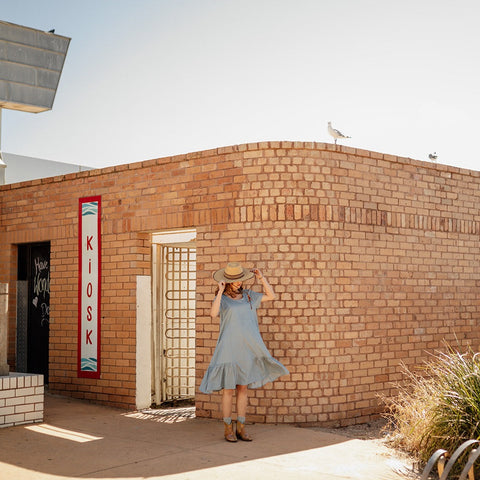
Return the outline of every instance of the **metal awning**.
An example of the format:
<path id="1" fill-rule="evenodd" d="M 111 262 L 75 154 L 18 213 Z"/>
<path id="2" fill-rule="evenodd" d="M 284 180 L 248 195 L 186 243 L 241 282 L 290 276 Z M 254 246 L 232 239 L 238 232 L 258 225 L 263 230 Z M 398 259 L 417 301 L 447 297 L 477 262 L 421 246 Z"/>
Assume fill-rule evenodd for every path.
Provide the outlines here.
<path id="1" fill-rule="evenodd" d="M 12 109 L 28 112 L 37 113 L 52 109 L 53 104 L 70 41 L 70 38 L 6 22 L 0 20 L 0 108 Z"/>

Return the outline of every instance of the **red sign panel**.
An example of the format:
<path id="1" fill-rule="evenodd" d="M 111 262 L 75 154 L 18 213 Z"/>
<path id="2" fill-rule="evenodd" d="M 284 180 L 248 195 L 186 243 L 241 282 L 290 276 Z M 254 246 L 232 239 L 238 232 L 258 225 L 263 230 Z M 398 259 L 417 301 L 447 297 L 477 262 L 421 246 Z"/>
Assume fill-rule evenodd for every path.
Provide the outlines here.
<path id="1" fill-rule="evenodd" d="M 80 198 L 79 203 L 79 283 L 78 290 L 79 294 L 78 303 L 78 378 L 100 378 L 100 346 L 101 318 L 100 314 L 101 298 L 101 196 Z"/>

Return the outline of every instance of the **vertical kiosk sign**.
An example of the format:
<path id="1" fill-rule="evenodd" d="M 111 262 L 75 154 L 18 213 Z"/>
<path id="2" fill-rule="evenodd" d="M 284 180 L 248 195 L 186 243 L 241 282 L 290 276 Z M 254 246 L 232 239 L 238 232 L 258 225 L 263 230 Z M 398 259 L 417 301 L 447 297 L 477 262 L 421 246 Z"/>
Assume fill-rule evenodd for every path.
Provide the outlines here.
<path id="1" fill-rule="evenodd" d="M 100 336 L 101 324 L 100 320 L 101 282 L 101 231 L 100 227 L 101 213 L 101 196 L 79 198 L 79 290 L 78 313 L 78 378 L 100 378 Z"/>

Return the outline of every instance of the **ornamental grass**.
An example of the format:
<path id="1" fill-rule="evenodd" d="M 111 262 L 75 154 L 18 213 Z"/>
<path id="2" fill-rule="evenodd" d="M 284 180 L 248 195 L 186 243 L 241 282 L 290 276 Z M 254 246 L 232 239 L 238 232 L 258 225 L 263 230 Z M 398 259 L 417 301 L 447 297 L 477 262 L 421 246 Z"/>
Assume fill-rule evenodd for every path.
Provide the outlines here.
<path id="1" fill-rule="evenodd" d="M 480 354 L 470 351 L 461 354 L 447 345 L 447 351 L 433 355 L 431 360 L 426 363 L 419 373 L 415 373 L 403 366 L 403 371 L 406 381 L 401 385 L 397 385 L 399 392 L 397 397 L 385 400 L 389 409 L 387 415 L 394 433 L 389 437 L 394 447 L 403 449 L 423 462 L 427 462 L 431 455 L 438 449 L 445 449 L 451 454 L 466 440 L 480 438 Z"/>

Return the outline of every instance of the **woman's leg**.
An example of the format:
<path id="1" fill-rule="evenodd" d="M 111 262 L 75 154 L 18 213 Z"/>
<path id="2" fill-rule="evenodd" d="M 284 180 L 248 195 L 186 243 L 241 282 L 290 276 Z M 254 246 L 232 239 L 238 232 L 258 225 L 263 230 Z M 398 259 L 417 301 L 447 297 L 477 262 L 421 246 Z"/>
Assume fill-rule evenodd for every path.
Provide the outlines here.
<path id="1" fill-rule="evenodd" d="M 223 389 L 222 394 L 222 410 L 223 418 L 231 418 L 232 414 L 232 402 L 234 389 Z"/>
<path id="2" fill-rule="evenodd" d="M 232 407 L 233 389 L 224 389 L 222 393 L 222 410 L 224 425 L 224 433 L 225 439 L 229 442 L 236 442 L 237 440 L 236 436 L 233 430 L 233 426 L 231 417 L 232 413 Z"/>
<path id="3" fill-rule="evenodd" d="M 237 437 L 245 441 L 251 441 L 252 437 L 246 432 L 245 427 L 245 421 L 248 399 L 248 392 L 247 385 L 236 385 L 236 391 L 237 399 L 236 397 L 237 409 L 237 423 L 236 427 Z"/>
<path id="4" fill-rule="evenodd" d="M 246 413 L 248 401 L 248 392 L 247 385 L 236 385 L 236 402 L 237 416 L 244 418 L 246 417 Z"/>

